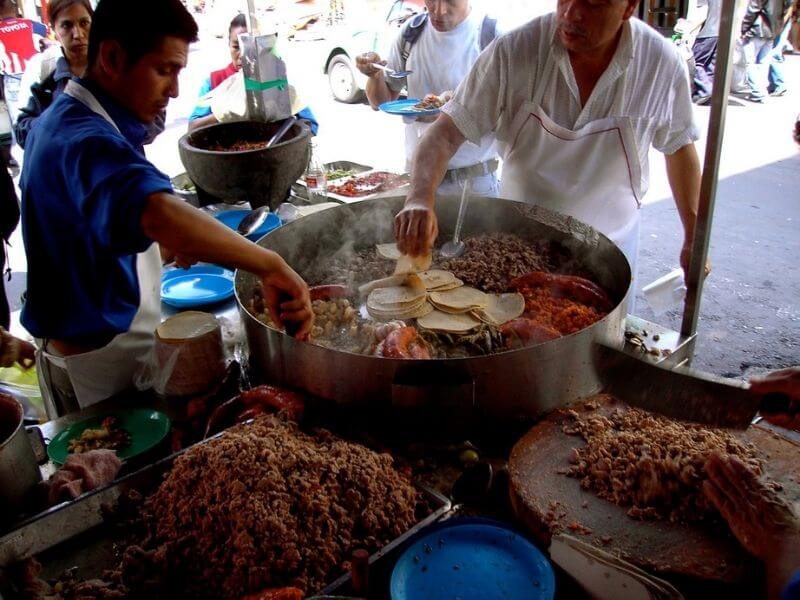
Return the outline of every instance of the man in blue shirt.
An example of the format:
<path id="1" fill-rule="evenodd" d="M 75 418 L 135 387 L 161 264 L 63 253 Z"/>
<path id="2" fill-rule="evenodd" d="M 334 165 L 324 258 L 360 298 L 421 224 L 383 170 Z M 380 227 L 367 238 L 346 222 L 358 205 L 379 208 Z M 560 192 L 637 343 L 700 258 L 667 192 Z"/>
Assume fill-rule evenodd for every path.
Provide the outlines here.
<path id="1" fill-rule="evenodd" d="M 279 322 L 295 324 L 299 338 L 307 335 L 313 320 L 306 283 L 276 254 L 259 247 L 173 195 L 170 180 L 146 160 L 141 146 L 146 127 L 178 92 L 178 73 L 185 67 L 190 43 L 196 39 L 197 26 L 179 0 L 101 0 L 96 10 L 89 41 L 87 75 L 72 82 L 31 130 L 27 141 L 25 165 L 21 179 L 23 232 L 29 266 L 27 299 L 21 322 L 40 342 L 39 363 L 43 394 L 51 409 L 61 412 L 89 405 L 132 387 L 144 364 L 148 363 L 160 314 L 159 286 L 161 265 L 158 247 L 184 265 L 200 260 L 242 268 L 259 276 L 273 317 Z M 130 26 L 147 21 L 148 27 Z"/>

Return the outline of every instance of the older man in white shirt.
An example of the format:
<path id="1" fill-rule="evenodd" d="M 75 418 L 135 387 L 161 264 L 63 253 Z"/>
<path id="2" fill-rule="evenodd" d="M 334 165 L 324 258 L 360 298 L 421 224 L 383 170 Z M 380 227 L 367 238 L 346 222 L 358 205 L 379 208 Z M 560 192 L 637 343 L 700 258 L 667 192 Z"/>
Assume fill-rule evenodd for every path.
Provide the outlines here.
<path id="1" fill-rule="evenodd" d="M 648 26 L 632 17 L 638 0 L 559 0 L 556 12 L 539 18 L 499 38 L 480 58 L 420 143 L 412 168 L 412 184 L 404 208 L 396 217 L 395 232 L 401 251 L 415 256 L 429 252 L 438 230 L 434 209 L 436 188 L 449 159 L 465 140 L 477 141 L 492 131 L 499 142 L 504 163 L 500 197 L 536 203 L 572 216 L 594 226 L 617 243 L 631 261 L 634 273 L 638 250 L 640 201 L 648 187 L 648 150 L 651 145 L 665 154 L 668 177 L 685 233 L 680 265 L 688 268 L 700 186 L 700 165 L 693 142 L 699 137 L 693 118 L 686 66 L 673 46 Z"/>

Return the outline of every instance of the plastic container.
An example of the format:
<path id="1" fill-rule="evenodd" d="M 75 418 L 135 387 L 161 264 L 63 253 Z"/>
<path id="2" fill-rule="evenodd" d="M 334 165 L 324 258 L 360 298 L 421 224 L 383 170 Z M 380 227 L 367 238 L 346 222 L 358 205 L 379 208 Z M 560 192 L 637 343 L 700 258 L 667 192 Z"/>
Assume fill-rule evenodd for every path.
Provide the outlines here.
<path id="1" fill-rule="evenodd" d="M 660 315 L 678 306 L 684 301 L 687 289 L 685 285 L 683 271 L 681 268 L 677 268 L 666 275 L 647 285 L 643 289 L 643 293 L 646 301 L 656 315 Z"/>

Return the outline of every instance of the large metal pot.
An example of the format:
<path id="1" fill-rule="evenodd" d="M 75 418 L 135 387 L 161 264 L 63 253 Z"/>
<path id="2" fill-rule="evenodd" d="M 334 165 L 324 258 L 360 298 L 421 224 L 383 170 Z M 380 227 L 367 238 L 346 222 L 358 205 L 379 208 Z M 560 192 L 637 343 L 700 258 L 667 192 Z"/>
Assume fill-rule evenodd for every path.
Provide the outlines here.
<path id="1" fill-rule="evenodd" d="M 251 121 L 226 122 L 200 128 L 181 137 L 179 141 L 179 154 L 188 176 L 198 187 L 212 195 L 225 201 L 248 201 L 253 208 L 267 205 L 273 210 L 287 198 L 291 186 L 305 171 L 310 155 L 310 128 L 305 122 L 299 121 L 293 125 L 282 141 L 269 148 L 239 151 L 220 151 L 208 149 L 215 145 L 229 146 L 238 141 L 268 141 L 282 124 Z"/>
<path id="2" fill-rule="evenodd" d="M 301 342 L 265 326 L 246 310 L 257 280 L 241 270 L 236 275 L 237 296 L 250 347 L 252 364 L 263 370 L 266 380 L 306 390 L 311 394 L 341 403 L 405 406 L 431 405 L 477 409 L 479 413 L 497 417 L 533 417 L 600 390 L 601 383 L 592 365 L 595 341 L 618 346 L 622 343 L 626 300 L 631 288 L 631 269 L 624 255 L 608 238 L 576 219 L 522 203 L 498 199 L 475 198 L 471 201 L 464 225 L 464 236 L 493 232 L 514 233 L 531 240 L 556 240 L 570 249 L 577 262 L 608 290 L 616 306 L 604 319 L 577 333 L 536 346 L 479 357 L 432 360 L 400 360 L 353 354 Z M 403 205 L 403 197 L 372 200 L 333 208 L 286 225 L 262 238 L 258 243 L 281 254 L 301 275 L 317 262 L 346 247 L 362 248 L 392 240 L 393 217 Z M 441 197 L 436 206 L 442 237 L 452 235 L 458 209 L 458 198 Z"/>
<path id="3" fill-rule="evenodd" d="M 24 410 L 20 402 L 7 394 L 0 394 L 0 523 L 9 521 L 24 508 L 30 491 L 41 479 L 36 457 L 29 440 L 28 434 L 24 424 Z"/>

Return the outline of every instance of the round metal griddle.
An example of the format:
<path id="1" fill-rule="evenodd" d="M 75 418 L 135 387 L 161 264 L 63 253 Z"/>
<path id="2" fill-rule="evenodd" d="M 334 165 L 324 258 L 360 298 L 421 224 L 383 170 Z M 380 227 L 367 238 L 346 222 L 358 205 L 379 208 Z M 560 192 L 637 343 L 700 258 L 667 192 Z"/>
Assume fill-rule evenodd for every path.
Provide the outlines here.
<path id="1" fill-rule="evenodd" d="M 593 365 L 595 342 L 622 345 L 626 298 L 630 292 L 631 272 L 625 256 L 607 237 L 575 219 L 527 204 L 492 198 L 473 198 L 463 226 L 464 237 L 496 232 L 512 233 L 530 241 L 556 241 L 568 249 L 577 265 L 608 291 L 616 306 L 605 318 L 578 332 L 535 346 L 478 357 L 428 360 L 404 360 L 354 354 L 298 341 L 263 324 L 246 310 L 258 281 L 250 273 L 236 272 L 236 291 L 251 353 L 251 364 L 261 371 L 267 381 L 307 391 L 316 396 L 340 403 L 413 408 L 434 406 L 464 414 L 473 410 L 499 417 L 534 417 L 564 405 L 568 402 L 599 391 L 601 383 Z M 403 205 L 403 196 L 371 200 L 333 208 L 291 223 L 260 239 L 259 244 L 280 254 L 301 274 L 312 272 L 314 267 L 336 254 L 393 241 L 393 218 Z M 459 204 L 458 197 L 439 197 L 436 206 L 442 236 L 452 235 Z"/>

